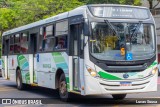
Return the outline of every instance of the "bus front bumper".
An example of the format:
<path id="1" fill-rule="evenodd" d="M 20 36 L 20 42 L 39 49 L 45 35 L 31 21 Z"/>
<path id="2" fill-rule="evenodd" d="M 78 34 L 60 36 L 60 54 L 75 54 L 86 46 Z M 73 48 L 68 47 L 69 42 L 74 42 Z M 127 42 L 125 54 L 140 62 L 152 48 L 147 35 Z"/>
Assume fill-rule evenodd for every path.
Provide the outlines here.
<path id="1" fill-rule="evenodd" d="M 135 93 L 148 92 L 153 91 L 157 91 L 157 77 L 158 77 L 157 73 L 151 76 L 145 77 L 147 78 L 132 80 L 117 80 L 119 81 L 114 80 L 110 81 L 112 80 L 107 80 L 100 78 L 95 78 L 88 75 L 89 76 L 85 76 L 85 95 L 95 95 L 100 94 L 98 95 L 103 94 L 124 94 Z M 130 85 L 126 85 L 122 86 L 121 83 L 124 82 L 128 82 L 132 84 Z"/>

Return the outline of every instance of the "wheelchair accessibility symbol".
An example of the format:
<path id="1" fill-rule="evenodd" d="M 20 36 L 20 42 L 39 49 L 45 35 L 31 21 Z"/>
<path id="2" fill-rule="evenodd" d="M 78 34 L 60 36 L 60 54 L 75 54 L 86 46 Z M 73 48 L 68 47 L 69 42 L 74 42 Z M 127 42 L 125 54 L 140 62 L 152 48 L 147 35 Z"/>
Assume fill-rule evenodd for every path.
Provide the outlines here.
<path id="1" fill-rule="evenodd" d="M 127 53 L 126 55 L 126 59 L 129 60 L 133 60 L 133 56 L 132 53 Z"/>

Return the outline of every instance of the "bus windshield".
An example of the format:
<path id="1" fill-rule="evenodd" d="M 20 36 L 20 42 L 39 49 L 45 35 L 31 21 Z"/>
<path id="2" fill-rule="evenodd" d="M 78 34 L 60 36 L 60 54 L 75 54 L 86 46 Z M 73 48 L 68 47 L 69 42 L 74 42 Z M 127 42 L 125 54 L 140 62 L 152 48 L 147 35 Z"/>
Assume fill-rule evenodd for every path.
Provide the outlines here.
<path id="1" fill-rule="evenodd" d="M 114 32 L 109 24 L 108 24 L 104 22 L 93 22 L 91 23 L 92 27 L 92 35 L 89 40 L 90 42 L 90 47 L 91 55 L 96 58 L 100 60 L 142 60 L 150 58 L 153 56 L 155 51 L 154 27 L 152 24 L 136 23 L 109 23 L 113 26 L 117 33 Z M 131 59 L 127 59 L 126 57 L 127 53 L 129 53 L 133 56 L 132 57 Z"/>

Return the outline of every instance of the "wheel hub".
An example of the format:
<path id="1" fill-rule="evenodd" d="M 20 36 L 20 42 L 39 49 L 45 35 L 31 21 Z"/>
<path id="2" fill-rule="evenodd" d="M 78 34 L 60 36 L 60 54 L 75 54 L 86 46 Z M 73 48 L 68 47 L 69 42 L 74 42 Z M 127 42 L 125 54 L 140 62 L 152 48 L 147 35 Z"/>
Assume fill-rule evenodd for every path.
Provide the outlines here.
<path id="1" fill-rule="evenodd" d="M 63 95 L 65 95 L 67 90 L 66 88 L 66 84 L 65 81 L 62 81 L 60 84 L 60 93 Z"/>
<path id="2" fill-rule="evenodd" d="M 18 88 L 20 85 L 20 80 L 18 76 L 17 81 Z"/>

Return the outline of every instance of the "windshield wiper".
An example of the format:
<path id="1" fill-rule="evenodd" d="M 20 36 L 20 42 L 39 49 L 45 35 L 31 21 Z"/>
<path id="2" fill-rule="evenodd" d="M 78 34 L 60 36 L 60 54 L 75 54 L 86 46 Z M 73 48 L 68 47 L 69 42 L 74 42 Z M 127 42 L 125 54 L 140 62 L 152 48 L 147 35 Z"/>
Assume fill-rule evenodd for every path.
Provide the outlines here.
<path id="1" fill-rule="evenodd" d="M 118 32 L 116 31 L 114 26 L 113 26 L 107 19 L 103 21 L 108 24 L 112 30 L 114 33 L 115 31 L 115 33 L 118 37 Z"/>
<path id="2" fill-rule="evenodd" d="M 135 36 L 135 35 L 139 30 L 142 23 L 142 21 L 139 21 L 138 25 L 135 30 L 131 35 L 131 37 Z"/>

